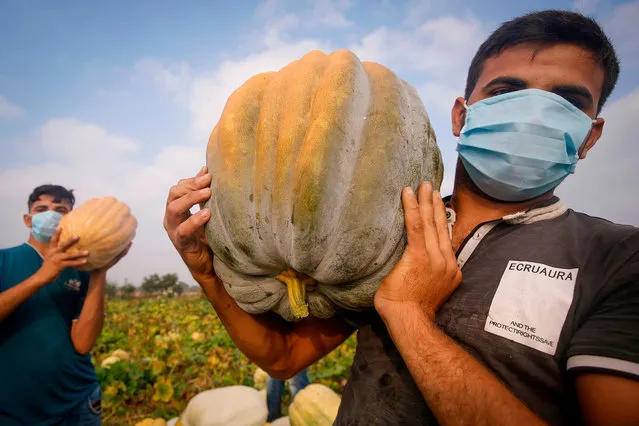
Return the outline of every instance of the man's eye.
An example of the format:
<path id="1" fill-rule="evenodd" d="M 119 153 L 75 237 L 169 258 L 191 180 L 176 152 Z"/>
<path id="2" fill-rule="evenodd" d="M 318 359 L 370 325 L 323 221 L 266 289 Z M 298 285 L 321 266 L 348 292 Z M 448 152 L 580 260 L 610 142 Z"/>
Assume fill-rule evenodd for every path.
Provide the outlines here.
<path id="1" fill-rule="evenodd" d="M 516 89 L 510 88 L 499 88 L 490 92 L 491 96 L 498 96 L 504 94 L 509 93 L 515 90 Z"/>
<path id="2" fill-rule="evenodd" d="M 573 97 L 564 97 L 564 99 L 565 99 L 572 104 L 577 108 L 581 110 L 583 110 L 584 105 L 582 101 L 580 99 Z"/>

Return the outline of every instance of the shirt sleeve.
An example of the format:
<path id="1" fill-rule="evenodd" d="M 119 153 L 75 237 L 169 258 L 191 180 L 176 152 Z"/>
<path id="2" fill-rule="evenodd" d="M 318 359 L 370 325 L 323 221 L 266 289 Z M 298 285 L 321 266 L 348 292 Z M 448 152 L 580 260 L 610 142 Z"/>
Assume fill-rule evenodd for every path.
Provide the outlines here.
<path id="1" fill-rule="evenodd" d="M 574 334 L 568 349 L 567 370 L 573 372 L 588 371 L 619 375 L 639 380 L 639 238 L 630 238 L 623 242 L 625 251 L 632 253 L 622 265 L 612 268 L 610 280 L 611 289 L 593 309 L 589 316 Z"/>

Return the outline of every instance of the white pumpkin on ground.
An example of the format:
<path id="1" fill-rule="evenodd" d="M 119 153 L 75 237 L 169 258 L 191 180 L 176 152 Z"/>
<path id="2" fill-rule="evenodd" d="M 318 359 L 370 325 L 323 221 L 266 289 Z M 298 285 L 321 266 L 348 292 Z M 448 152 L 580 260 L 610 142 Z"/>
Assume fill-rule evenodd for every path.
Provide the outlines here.
<path id="1" fill-rule="evenodd" d="M 167 426 L 167 424 L 165 420 L 161 418 L 147 418 L 138 423 L 137 422 L 135 426 Z"/>
<path id="2" fill-rule="evenodd" d="M 264 370 L 258 367 L 257 367 L 253 376 L 254 380 L 254 387 L 259 390 L 267 388 L 266 387 L 266 386 L 268 375 Z"/>
<path id="3" fill-rule="evenodd" d="M 110 356 L 104 359 L 101 364 L 101 367 L 106 368 L 108 368 L 113 364 L 121 360 L 127 361 L 130 357 L 128 353 L 126 351 L 119 349 L 117 349 L 112 352 Z"/>
<path id="4" fill-rule="evenodd" d="M 179 423 L 183 426 L 229 426 L 233 425 L 242 426 L 263 426 L 268 415 L 268 411 L 265 400 L 258 390 L 247 386 L 238 385 L 213 389 L 199 393 L 189 401 L 186 408 L 180 417 Z"/>
<path id="5" fill-rule="evenodd" d="M 336 417 L 341 401 L 341 397 L 328 387 L 318 383 L 314 383 L 309 385 L 297 393 L 292 403 L 289 407 L 289 412 L 290 424 L 293 426 L 332 426 Z"/>

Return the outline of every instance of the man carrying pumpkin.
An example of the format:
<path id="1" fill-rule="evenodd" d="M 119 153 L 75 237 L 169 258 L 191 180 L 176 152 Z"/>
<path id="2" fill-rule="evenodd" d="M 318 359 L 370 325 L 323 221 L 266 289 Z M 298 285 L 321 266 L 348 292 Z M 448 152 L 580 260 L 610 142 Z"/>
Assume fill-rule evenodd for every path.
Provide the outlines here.
<path id="1" fill-rule="evenodd" d="M 379 286 L 374 299 L 374 312 L 288 322 L 272 314 L 247 314 L 229 294 L 213 267 L 213 255 L 202 239 L 202 229 L 213 213 L 206 208 L 191 216 L 188 209 L 211 198 L 211 176 L 204 167 L 195 177 L 184 180 L 170 190 L 164 224 L 170 238 L 214 307 L 235 343 L 248 357 L 275 378 L 287 379 L 329 353 L 358 328 L 358 348 L 335 425 L 509 424 L 527 425 L 556 424 L 639 424 L 639 262 L 639 230 L 582 214 L 566 208 L 552 192 L 601 137 L 605 120 L 598 115 L 616 83 L 620 67 L 613 47 L 597 23 L 577 13 L 547 10 L 523 16 L 502 24 L 480 47 L 469 68 L 465 97 L 456 99 L 452 111 L 452 130 L 459 139 L 457 149 L 459 154 L 453 195 L 443 200 L 430 183 L 422 183 L 416 192 L 406 187 L 401 194 L 408 242 L 403 255 Z"/>
<path id="2" fill-rule="evenodd" d="M 77 236 L 66 241 L 59 241 L 60 229 L 56 229 L 61 218 L 72 210 L 75 200 L 73 192 L 57 185 L 45 185 L 36 187 L 28 199 L 28 213 L 24 215 L 24 223 L 30 230 L 29 240 L 22 245 L 0 250 L 0 425 L 101 425 L 101 392 L 89 353 L 101 332 L 104 320 L 104 294 L 107 270 L 125 255 L 126 251 L 104 267 L 90 272 L 81 272 L 73 269 L 87 262 L 88 251 L 66 251 L 79 241 Z"/>

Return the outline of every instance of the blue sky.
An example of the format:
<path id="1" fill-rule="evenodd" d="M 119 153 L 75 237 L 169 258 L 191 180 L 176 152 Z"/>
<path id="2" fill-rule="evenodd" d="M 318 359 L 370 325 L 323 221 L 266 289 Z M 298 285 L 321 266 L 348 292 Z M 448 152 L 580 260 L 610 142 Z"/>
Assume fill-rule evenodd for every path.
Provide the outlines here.
<path id="1" fill-rule="evenodd" d="M 251 75 L 268 70 L 275 70 L 315 48 L 330 51 L 341 47 L 353 50 L 364 60 L 374 60 L 388 66 L 418 89 L 430 115 L 447 166 L 444 190 L 451 189 L 455 139 L 450 135 L 449 110 L 455 97 L 462 94 L 467 65 L 479 44 L 501 22 L 528 11 L 553 7 L 582 11 L 596 17 L 608 31 L 622 60 L 622 76 L 603 116 L 609 119 L 601 142 L 558 192 L 574 208 L 639 226 L 635 185 L 639 178 L 635 161 L 639 153 L 630 125 L 639 113 L 639 1 L 594 0 L 518 2 L 509 1 L 449 0 L 445 2 L 384 0 L 233 1 L 228 7 L 214 1 L 110 1 L 106 2 L 7 0 L 0 2 L 0 201 L 5 207 L 0 216 L 7 231 L 0 234 L 0 246 L 14 245 L 25 239 L 28 232 L 20 226 L 26 196 L 36 184 L 53 181 L 75 188 L 80 201 L 95 196 L 114 195 L 131 204 L 141 223 L 134 250 L 114 271 L 115 278 L 136 281 L 153 272 L 178 272 L 187 280 L 187 275 L 160 227 L 164 200 L 170 184 L 194 172 L 203 163 L 206 140 L 229 94 Z"/>

